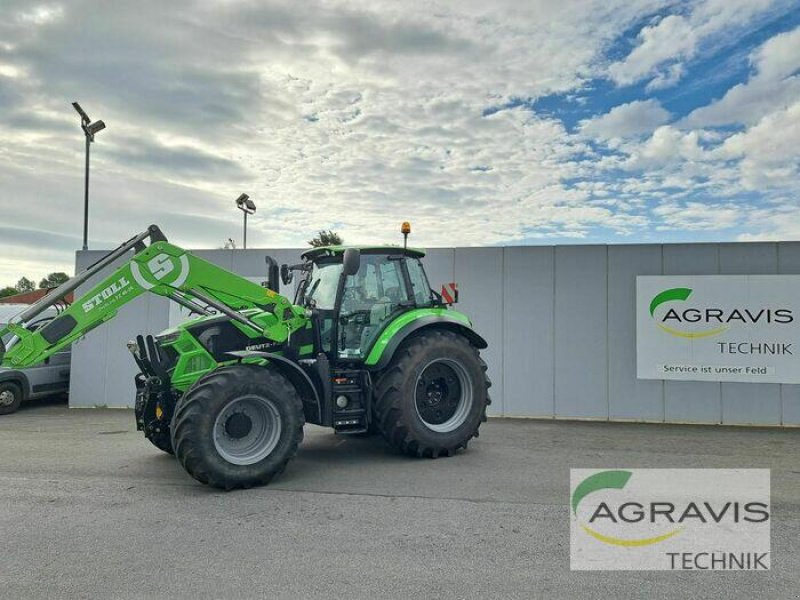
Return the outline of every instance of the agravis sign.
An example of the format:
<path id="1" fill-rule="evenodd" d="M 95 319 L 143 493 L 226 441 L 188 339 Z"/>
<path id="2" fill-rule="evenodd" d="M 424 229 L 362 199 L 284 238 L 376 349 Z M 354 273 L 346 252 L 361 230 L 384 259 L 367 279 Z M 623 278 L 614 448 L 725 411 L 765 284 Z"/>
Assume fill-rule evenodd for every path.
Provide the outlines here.
<path id="1" fill-rule="evenodd" d="M 637 377 L 644 379 L 662 379 L 733 382 L 800 383 L 800 275 L 760 275 L 738 276 L 715 275 L 711 276 L 640 276 L 636 278 L 637 332 Z"/>

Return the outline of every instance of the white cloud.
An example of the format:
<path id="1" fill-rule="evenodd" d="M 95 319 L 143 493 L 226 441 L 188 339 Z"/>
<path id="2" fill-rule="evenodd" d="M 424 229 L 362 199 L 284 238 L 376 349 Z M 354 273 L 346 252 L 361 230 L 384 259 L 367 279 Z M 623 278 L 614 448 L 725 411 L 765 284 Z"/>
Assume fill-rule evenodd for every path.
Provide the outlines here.
<path id="1" fill-rule="evenodd" d="M 397 222 L 414 220 L 417 245 L 490 243 L 518 239 L 541 230 L 554 237 L 584 232 L 599 224 L 614 230 L 629 229 L 633 216 L 618 214 L 561 184 L 577 173 L 585 142 L 568 134 L 561 123 L 518 108 L 483 117 L 486 107 L 580 88 L 602 50 L 643 12 L 662 6 L 662 0 L 587 0 L 579 6 L 547 2 L 393 2 L 356 1 L 229 3 L 206 1 L 177 5 L 154 1 L 114 5 L 66 3 L 56 19 L 21 0 L 7 7 L 11 14 L 24 15 L 25 27 L 7 23 L 3 36 L 12 49 L 1 58 L 20 72 L 12 87 L 0 88 L 0 100 L 19 109 L 0 115 L 0 180 L 6 200 L 0 199 L 4 218 L 19 229 L 80 232 L 82 145 L 68 101 L 79 99 L 91 116 L 108 122 L 92 150 L 92 245 L 116 241 L 156 220 L 178 244 L 213 247 L 239 232 L 239 215 L 231 204 L 240 191 L 248 191 L 260 208 L 250 223 L 249 244 L 268 246 L 302 245 L 313 230 L 334 227 L 350 242 L 396 241 Z M 66 265 L 72 260 L 70 242 L 60 241 Z M 41 202 L 49 208 L 33 216 L 28 207 Z M 47 22 L 46 32 L 29 26 L 32 21 Z M 575 11 L 592 17 L 574 19 Z"/>
<path id="2" fill-rule="evenodd" d="M 23 11 L 18 13 L 17 18 L 22 23 L 37 25 L 45 25 L 57 21 L 63 17 L 63 7 L 57 4 L 41 4 L 30 7 Z"/>
<path id="3" fill-rule="evenodd" d="M 686 70 L 682 63 L 674 63 L 657 73 L 655 77 L 645 86 L 645 91 L 649 93 L 662 89 L 668 88 L 678 83 L 680 79 L 684 76 Z"/>
<path id="4" fill-rule="evenodd" d="M 658 70 L 665 62 L 690 58 L 694 55 L 697 45 L 697 35 L 688 18 L 677 15 L 669 15 L 650 26 L 643 27 L 638 36 L 639 43 L 625 59 L 610 65 L 608 72 L 611 79 L 619 85 L 629 85 L 647 77 L 658 75 Z"/>
<path id="5" fill-rule="evenodd" d="M 670 115 L 654 100 L 638 99 L 583 122 L 579 133 L 571 132 L 559 119 L 511 102 L 562 93 L 584 111 L 593 80 L 607 76 L 604 52 L 643 15 L 675 9 L 672 0 L 585 0 L 575 3 L 464 0 L 460 2 L 350 0 L 315 2 L 219 2 L 63 3 L 61 12 L 38 14 L 27 0 L 6 0 L 9 18 L 0 24 L 0 137 L 0 208 L 6 229 L 0 234 L 0 284 L 28 276 L 69 269 L 81 229 L 83 141 L 69 102 L 74 99 L 109 125 L 92 148 L 91 246 L 105 248 L 156 221 L 177 244 L 212 248 L 240 235 L 241 220 L 232 200 L 244 190 L 258 203 L 258 214 L 248 222 L 251 246 L 302 246 L 314 230 L 334 228 L 349 242 L 397 241 L 398 222 L 413 221 L 415 245 L 498 244 L 540 236 L 549 239 L 644 232 L 679 222 L 674 210 L 652 213 L 650 206 L 670 201 L 696 215 L 706 203 L 737 211 L 733 199 L 762 172 L 771 174 L 760 190 L 766 196 L 797 189 L 797 184 L 777 173 L 787 165 L 771 162 L 768 129 L 783 127 L 787 145 L 793 137 L 791 115 L 726 143 L 730 133 L 670 125 Z M 703 50 L 709 39 L 738 33 L 753 11 L 740 3 L 696 3 L 688 13 L 652 23 L 638 41 L 651 43 L 614 72 L 621 78 L 651 80 L 650 89 L 671 85 L 686 74 L 685 60 Z M 703 217 L 709 231 L 731 222 Z M 692 206 L 696 192 L 716 199 Z M 764 58 L 757 70 L 777 62 Z"/>
<path id="6" fill-rule="evenodd" d="M 700 135 L 697 131 L 684 132 L 669 125 L 665 125 L 656 129 L 651 137 L 641 144 L 630 148 L 630 157 L 627 163 L 630 168 L 643 168 L 649 166 L 658 166 L 663 167 L 673 164 L 683 164 L 687 161 L 700 161 L 706 158 L 704 151 L 700 145 Z"/>
<path id="7" fill-rule="evenodd" d="M 741 207 L 729 204 L 692 202 L 680 203 L 668 201 L 653 209 L 653 213 L 660 217 L 661 223 L 656 229 L 661 230 L 685 230 L 689 231 L 706 230 L 712 230 L 716 231 L 733 227 L 739 223 L 743 217 Z"/>
<path id="8" fill-rule="evenodd" d="M 687 15 L 671 14 L 657 20 L 652 24 L 643 27 L 638 33 L 636 46 L 625 58 L 608 66 L 608 77 L 619 86 L 629 85 L 645 79 L 651 79 L 647 87 L 648 91 L 665 88 L 678 82 L 686 71 L 684 64 L 695 57 L 703 46 L 723 46 L 734 41 L 743 26 L 752 26 L 756 17 L 766 18 L 790 5 L 791 0 L 707 0 L 683 5 L 691 7 Z"/>
<path id="9" fill-rule="evenodd" d="M 613 108 L 606 114 L 582 122 L 580 128 L 582 133 L 592 136 L 606 139 L 621 138 L 653 132 L 656 127 L 665 123 L 670 119 L 670 115 L 660 104 L 657 100 L 649 99 L 643 101 L 639 100 L 617 106 Z"/>
<path id="10" fill-rule="evenodd" d="M 800 206 L 796 198 L 792 200 L 783 198 L 765 207 L 751 211 L 748 215 L 747 225 L 751 231 L 741 234 L 736 238 L 740 241 L 783 241 L 800 239 Z"/>
<path id="11" fill-rule="evenodd" d="M 800 98 L 800 27 L 792 31 L 776 35 L 751 54 L 750 59 L 756 73 L 745 83 L 737 84 L 729 90 L 722 99 L 695 110 L 685 119 L 683 124 L 689 127 L 707 127 L 739 123 L 744 124 L 753 124 L 772 111 L 784 107 Z"/>
<path id="12" fill-rule="evenodd" d="M 741 159 L 740 167 L 743 185 L 748 189 L 757 190 L 772 187 L 797 186 L 800 179 L 800 98 L 795 103 L 784 110 L 779 110 L 765 117 L 756 125 L 741 133 L 736 134 L 726 139 L 718 151 L 721 157 Z"/>

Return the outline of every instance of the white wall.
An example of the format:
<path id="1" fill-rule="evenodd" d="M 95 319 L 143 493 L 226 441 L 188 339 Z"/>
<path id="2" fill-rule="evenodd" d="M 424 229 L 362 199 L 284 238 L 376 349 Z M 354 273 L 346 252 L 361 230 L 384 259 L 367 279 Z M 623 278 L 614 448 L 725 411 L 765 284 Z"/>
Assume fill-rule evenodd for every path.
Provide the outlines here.
<path id="1" fill-rule="evenodd" d="M 637 380 L 635 374 L 635 279 L 636 275 L 725 274 L 800 274 L 800 243 L 787 243 L 455 248 L 431 249 L 425 261 L 431 284 L 436 288 L 451 281 L 458 282 L 461 300 L 459 308 L 471 316 L 478 332 L 488 339 L 489 347 L 484 353 L 490 368 L 494 415 L 673 422 L 781 425 L 800 425 L 800 385 L 658 381 Z M 135 368 L 124 343 L 139 333 L 155 333 L 167 327 L 169 308 L 164 298 L 142 297 L 123 309 L 118 317 L 74 345 L 70 406 L 131 406 Z M 297 262 L 301 250 L 198 250 L 195 254 L 248 277 L 265 277 L 264 254 L 271 254 L 280 262 Z M 76 263 L 79 270 L 101 257 L 102 251 L 77 252 Z"/>

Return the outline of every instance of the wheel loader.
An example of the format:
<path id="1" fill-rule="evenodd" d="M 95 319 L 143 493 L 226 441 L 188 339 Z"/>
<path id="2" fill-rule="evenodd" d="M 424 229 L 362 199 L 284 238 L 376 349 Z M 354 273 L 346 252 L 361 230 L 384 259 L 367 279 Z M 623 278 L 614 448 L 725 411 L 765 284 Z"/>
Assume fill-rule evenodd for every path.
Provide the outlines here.
<path id="1" fill-rule="evenodd" d="M 477 435 L 489 402 L 487 368 L 479 353 L 488 344 L 472 327 L 469 318 L 443 302 L 442 297 L 430 288 L 422 263 L 423 251 L 404 246 L 324 247 L 304 251 L 300 264 L 279 266 L 271 257 L 265 257 L 267 280 L 263 286 L 204 260 L 171 243 L 154 224 L 27 309 L 0 331 L 0 363 L 18 369 L 38 364 L 114 316 L 126 304 L 146 292 L 166 297 L 192 312 L 192 319 L 156 335 L 139 336 L 127 344 L 140 372 L 136 376 L 135 426 L 156 448 L 174 455 L 190 476 L 203 483 L 228 490 L 266 484 L 286 467 L 302 440 L 305 422 L 332 428 L 337 434 L 358 435 L 379 432 L 390 445 L 409 455 L 434 458 L 453 455 Z M 32 331 L 27 326 L 40 314 L 110 267 L 114 270 L 45 326 Z M 295 291 L 292 300 L 279 293 L 281 283 Z"/>

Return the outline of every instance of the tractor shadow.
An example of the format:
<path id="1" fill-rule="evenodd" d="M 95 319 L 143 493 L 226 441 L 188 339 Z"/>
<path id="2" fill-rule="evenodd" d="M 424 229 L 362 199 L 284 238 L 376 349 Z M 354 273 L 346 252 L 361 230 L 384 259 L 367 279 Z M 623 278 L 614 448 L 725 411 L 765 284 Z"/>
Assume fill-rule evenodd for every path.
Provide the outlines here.
<path id="1" fill-rule="evenodd" d="M 410 463 L 420 460 L 405 455 L 389 446 L 379 434 L 367 437 L 336 435 L 330 430 L 313 426 L 306 426 L 304 438 L 295 456 L 291 459 L 287 469 L 275 477 L 269 486 L 252 488 L 258 490 L 280 489 L 284 490 L 301 489 L 311 490 L 336 488 L 341 481 L 357 482 L 363 478 L 365 473 L 373 473 L 369 480 L 381 479 L 403 471 Z M 203 496 L 229 493 L 194 482 L 184 471 L 175 457 L 152 448 L 144 459 L 143 470 L 160 483 L 185 488 L 183 492 Z"/>
<path id="2" fill-rule="evenodd" d="M 342 435 L 338 435 L 328 430 L 320 428 L 312 430 L 306 430 L 306 435 L 298 450 L 296 459 L 305 460 L 332 465 L 362 464 L 366 463 L 407 462 L 408 457 L 395 449 L 391 448 L 379 434 L 366 437 Z"/>

